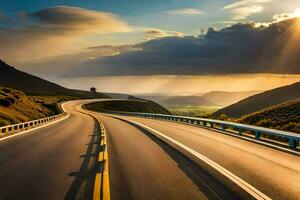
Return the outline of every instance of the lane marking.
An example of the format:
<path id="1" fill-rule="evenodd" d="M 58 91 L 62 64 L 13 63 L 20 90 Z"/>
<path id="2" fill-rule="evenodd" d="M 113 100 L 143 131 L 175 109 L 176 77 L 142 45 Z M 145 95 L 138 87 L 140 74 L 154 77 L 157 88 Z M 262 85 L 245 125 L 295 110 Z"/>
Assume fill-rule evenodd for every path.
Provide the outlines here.
<path id="1" fill-rule="evenodd" d="M 109 177 L 108 158 L 107 146 L 106 135 L 106 131 L 104 126 L 102 122 L 98 120 L 101 130 L 101 152 L 99 152 L 98 161 L 99 166 L 100 164 L 100 172 L 97 173 L 95 179 L 94 187 L 93 200 L 101 200 L 99 199 L 106 200 L 110 200 L 110 192 Z"/>
<path id="2" fill-rule="evenodd" d="M 194 150 L 185 145 L 158 131 L 145 125 L 131 120 L 125 119 L 127 121 L 131 123 L 141 127 L 153 133 L 157 134 L 157 135 L 166 139 L 189 152 L 190 153 L 210 166 L 229 179 L 239 186 L 249 194 L 255 198 L 255 199 L 262 200 L 270 200 L 272 199 L 260 191 L 250 184 L 240 178 L 229 171 L 223 167 L 205 156 Z"/>
<path id="3" fill-rule="evenodd" d="M 100 189 L 97 188 L 101 188 L 102 176 L 102 174 L 101 173 L 97 173 L 95 179 L 94 187 L 93 200 L 100 200 L 100 194 L 101 196 L 100 191 L 101 193 Z"/>
<path id="4" fill-rule="evenodd" d="M 107 138 L 106 134 L 106 130 L 102 122 L 103 133 L 104 137 L 103 139 L 105 147 L 104 154 L 104 163 L 103 180 L 103 200 L 110 200 L 110 193 L 109 176 L 109 171 L 108 162 L 109 164 L 108 155 L 108 150 L 106 138 Z"/>

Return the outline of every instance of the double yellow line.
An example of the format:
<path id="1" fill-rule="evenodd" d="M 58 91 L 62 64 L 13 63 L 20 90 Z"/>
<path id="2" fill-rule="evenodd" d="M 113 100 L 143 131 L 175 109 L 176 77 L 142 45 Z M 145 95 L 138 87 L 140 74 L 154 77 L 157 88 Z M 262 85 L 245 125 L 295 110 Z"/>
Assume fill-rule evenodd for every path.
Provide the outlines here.
<path id="1" fill-rule="evenodd" d="M 100 126 L 101 130 L 101 152 L 99 152 L 98 163 L 100 165 L 100 169 L 98 173 L 96 174 L 95 179 L 94 187 L 93 200 L 110 200 L 110 194 L 109 177 L 108 158 L 107 146 L 106 135 L 106 130 L 101 121 L 99 121 Z"/>

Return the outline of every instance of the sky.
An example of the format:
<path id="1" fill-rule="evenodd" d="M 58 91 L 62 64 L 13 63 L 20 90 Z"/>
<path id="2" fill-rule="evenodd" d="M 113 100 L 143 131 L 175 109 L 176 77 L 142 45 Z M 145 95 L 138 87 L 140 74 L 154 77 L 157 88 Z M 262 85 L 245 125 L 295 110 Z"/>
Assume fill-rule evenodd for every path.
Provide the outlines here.
<path id="1" fill-rule="evenodd" d="M 300 0 L 283 1 L 279 0 L 153 0 L 146 1 L 138 0 L 91 0 L 87 1 L 73 0 L 55 0 L 51 1 L 41 0 L 2 0 L 0 4 L 0 59 L 18 68 L 71 88 L 87 89 L 92 86 L 96 86 L 99 91 L 133 93 L 170 93 L 191 94 L 214 90 L 236 91 L 257 90 L 264 90 L 299 81 L 300 67 L 299 53 L 300 49 L 300 21 Z M 206 87 L 198 86 L 206 83 Z M 181 87 L 183 82 L 186 87 Z M 174 85 L 179 91 L 174 90 Z"/>

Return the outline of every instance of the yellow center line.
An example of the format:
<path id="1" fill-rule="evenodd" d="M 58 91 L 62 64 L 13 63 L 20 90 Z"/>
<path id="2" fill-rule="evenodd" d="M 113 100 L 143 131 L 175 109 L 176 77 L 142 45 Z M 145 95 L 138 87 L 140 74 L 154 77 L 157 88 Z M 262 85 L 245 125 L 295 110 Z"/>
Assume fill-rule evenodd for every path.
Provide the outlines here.
<path id="1" fill-rule="evenodd" d="M 100 172 L 96 174 L 95 179 L 94 187 L 93 200 L 101 200 L 99 199 L 106 200 L 110 200 L 110 194 L 109 177 L 108 158 L 107 146 L 106 135 L 105 127 L 104 127 L 102 122 L 100 120 L 99 122 L 101 130 L 101 152 L 99 153 L 98 162 L 99 166 L 100 164 Z"/>
<path id="2" fill-rule="evenodd" d="M 100 191 L 102 179 L 102 173 L 97 173 L 95 179 L 94 187 L 93 200 L 100 200 L 101 190 Z"/>

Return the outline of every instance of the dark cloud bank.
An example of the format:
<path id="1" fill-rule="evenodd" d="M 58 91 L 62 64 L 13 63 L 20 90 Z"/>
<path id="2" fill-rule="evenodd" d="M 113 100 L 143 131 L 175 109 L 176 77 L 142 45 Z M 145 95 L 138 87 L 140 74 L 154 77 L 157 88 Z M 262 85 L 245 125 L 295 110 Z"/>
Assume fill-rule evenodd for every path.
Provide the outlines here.
<path id="1" fill-rule="evenodd" d="M 300 20 L 295 18 L 270 24 L 268 27 L 256 27 L 252 24 L 237 24 L 227 28 L 217 31 L 210 29 L 205 36 L 194 37 L 190 36 L 180 37 L 165 37 L 133 45 L 134 49 L 140 49 L 138 50 L 121 52 L 120 54 L 112 56 L 101 57 L 80 64 L 73 75 L 86 75 L 90 76 L 105 75 L 187 75 L 210 74 L 264 73 L 300 73 Z"/>

